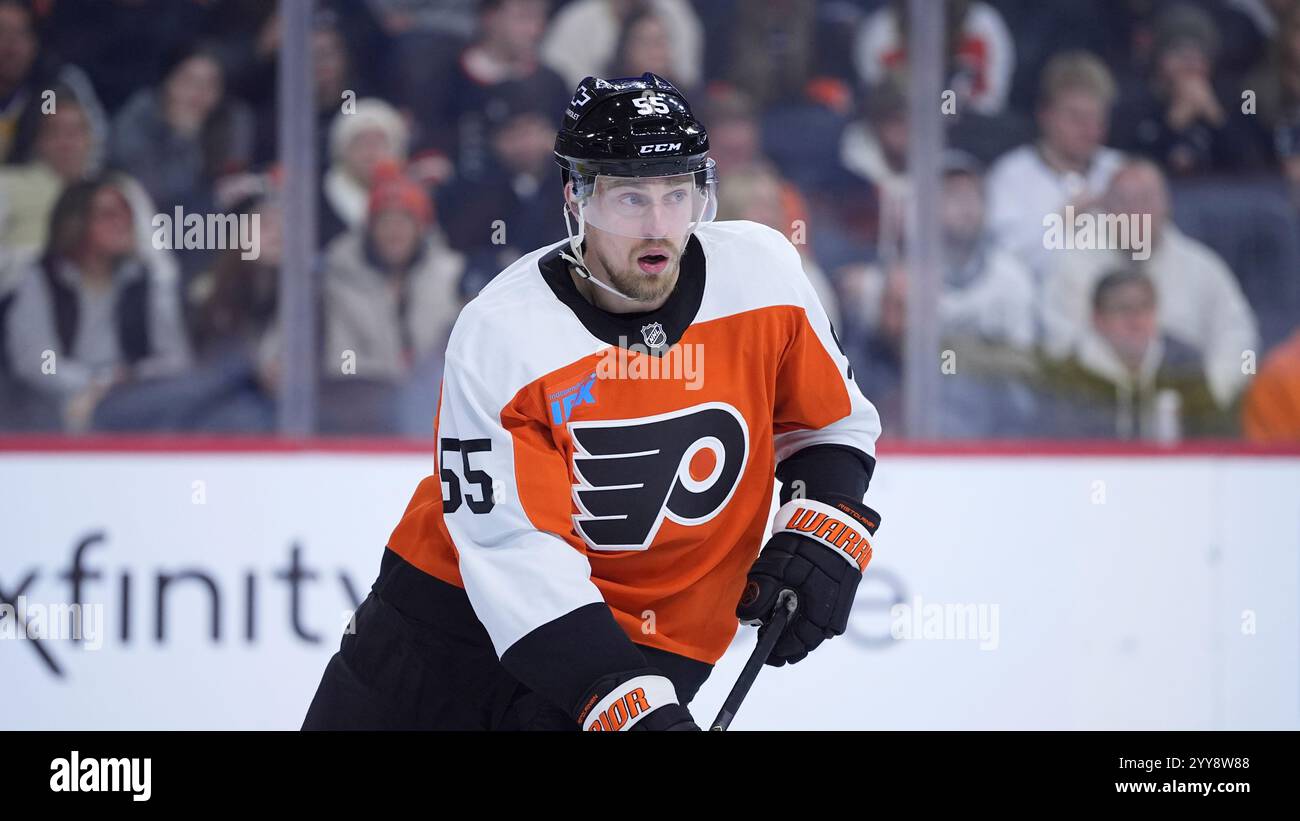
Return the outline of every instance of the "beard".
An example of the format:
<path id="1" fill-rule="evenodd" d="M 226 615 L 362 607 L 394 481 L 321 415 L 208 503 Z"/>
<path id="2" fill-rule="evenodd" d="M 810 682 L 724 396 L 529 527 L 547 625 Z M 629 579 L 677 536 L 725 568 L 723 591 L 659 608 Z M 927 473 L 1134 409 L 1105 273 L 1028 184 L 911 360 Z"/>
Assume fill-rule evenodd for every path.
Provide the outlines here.
<path id="1" fill-rule="evenodd" d="M 666 297 L 674 289 L 679 277 L 681 252 L 675 243 L 665 238 L 645 242 L 630 251 L 625 259 L 617 262 L 598 251 L 596 256 L 612 286 L 622 293 L 639 301 L 651 302 Z M 649 274 L 641 270 L 637 262 L 637 258 L 652 248 L 664 249 L 668 257 L 664 270 L 656 274 Z"/>

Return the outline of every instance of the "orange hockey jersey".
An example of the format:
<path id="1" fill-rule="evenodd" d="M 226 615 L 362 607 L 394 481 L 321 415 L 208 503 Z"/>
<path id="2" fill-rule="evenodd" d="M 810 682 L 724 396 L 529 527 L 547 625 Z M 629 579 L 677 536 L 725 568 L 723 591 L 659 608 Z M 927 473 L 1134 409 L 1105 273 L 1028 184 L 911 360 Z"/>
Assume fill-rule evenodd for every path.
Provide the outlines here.
<path id="1" fill-rule="evenodd" d="M 678 286 L 664 307 L 650 313 L 617 315 L 598 310 L 577 293 L 556 245 L 533 252 L 502 272 L 462 312 L 449 339 L 437 425 L 437 470 L 418 487 L 388 546 L 422 571 L 464 589 L 500 655 L 532 631 L 584 605 L 603 601 L 632 641 L 712 664 L 720 658 L 738 629 L 734 611 L 769 518 L 775 465 L 805 447 L 828 444 L 850 448 L 873 460 L 880 418 L 852 380 L 851 370 L 793 247 L 780 233 L 752 222 L 703 224 L 686 244 Z"/>

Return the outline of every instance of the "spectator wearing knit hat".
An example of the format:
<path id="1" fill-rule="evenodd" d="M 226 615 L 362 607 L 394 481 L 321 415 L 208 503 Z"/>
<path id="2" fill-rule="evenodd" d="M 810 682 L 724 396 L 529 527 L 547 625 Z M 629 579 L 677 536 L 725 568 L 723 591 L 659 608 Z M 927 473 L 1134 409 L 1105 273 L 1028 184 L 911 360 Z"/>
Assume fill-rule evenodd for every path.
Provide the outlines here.
<path id="1" fill-rule="evenodd" d="M 346 231 L 362 227 L 366 221 L 370 193 L 374 180 L 375 169 L 385 163 L 404 163 L 408 153 L 409 133 L 407 125 L 397 110 L 383 100 L 368 98 L 356 101 L 354 109 L 341 111 L 334 119 L 329 135 L 330 165 L 322 182 L 318 235 L 321 243 L 325 244 Z"/>
<path id="2" fill-rule="evenodd" d="M 322 425 L 326 431 L 387 432 L 395 430 L 397 394 L 410 375 L 439 353 L 460 307 L 459 285 L 464 266 L 463 256 L 448 248 L 434 220 L 433 208 L 423 187 L 405 177 L 393 164 L 384 164 L 375 170 L 364 224 L 336 238 L 326 249 L 323 285 Z"/>

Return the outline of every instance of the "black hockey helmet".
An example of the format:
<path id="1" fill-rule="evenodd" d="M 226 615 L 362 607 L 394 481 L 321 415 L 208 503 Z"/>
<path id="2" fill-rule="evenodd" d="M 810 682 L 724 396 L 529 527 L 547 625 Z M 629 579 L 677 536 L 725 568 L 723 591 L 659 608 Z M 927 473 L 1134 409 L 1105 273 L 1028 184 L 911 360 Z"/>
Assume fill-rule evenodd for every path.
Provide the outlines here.
<path id="1" fill-rule="evenodd" d="M 661 176 L 699 172 L 706 168 L 709 145 L 706 131 L 693 115 L 685 98 L 671 83 L 657 75 L 648 72 L 637 78 L 604 79 L 589 76 L 580 83 L 564 115 L 564 124 L 557 135 L 554 154 L 567 182 L 571 175 L 594 176 L 599 174 L 624 177 Z"/>
<path id="2" fill-rule="evenodd" d="M 708 157 L 708 133 L 694 117 L 684 96 L 668 81 L 650 72 L 638 78 L 606 79 L 588 76 L 580 84 L 564 114 L 564 124 L 556 136 L 554 153 L 566 186 L 572 185 L 572 202 L 567 193 L 563 213 L 571 250 L 563 256 L 575 265 L 581 275 L 591 278 L 584 261 L 583 244 L 588 227 L 624 237 L 651 239 L 673 237 L 681 241 L 701 224 L 713 221 L 717 208 L 717 178 L 714 161 Z M 599 286 L 632 300 L 607 284 L 593 279 Z"/>

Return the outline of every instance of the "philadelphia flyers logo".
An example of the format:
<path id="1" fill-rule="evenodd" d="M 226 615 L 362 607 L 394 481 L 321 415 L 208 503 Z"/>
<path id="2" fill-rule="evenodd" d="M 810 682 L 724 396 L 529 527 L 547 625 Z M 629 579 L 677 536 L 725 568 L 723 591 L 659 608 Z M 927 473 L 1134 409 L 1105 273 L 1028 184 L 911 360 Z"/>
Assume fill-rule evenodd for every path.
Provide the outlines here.
<path id="1" fill-rule="evenodd" d="M 668 413 L 634 419 L 573 422 L 568 427 L 575 447 L 573 496 L 580 512 L 573 517 L 575 528 L 592 550 L 647 550 L 665 519 L 686 525 L 705 524 L 726 507 L 738 485 L 748 458 L 748 431 L 743 417 L 737 409 L 727 403 L 711 402 Z"/>

